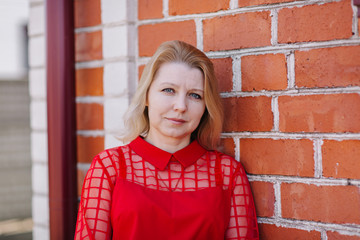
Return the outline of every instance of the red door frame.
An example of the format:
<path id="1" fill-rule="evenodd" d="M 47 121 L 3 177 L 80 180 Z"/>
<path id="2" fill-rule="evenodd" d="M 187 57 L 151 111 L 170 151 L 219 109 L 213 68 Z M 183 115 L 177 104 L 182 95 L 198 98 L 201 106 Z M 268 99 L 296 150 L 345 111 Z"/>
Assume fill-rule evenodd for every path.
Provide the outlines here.
<path id="1" fill-rule="evenodd" d="M 47 105 L 48 127 L 49 199 L 50 219 L 50 238 L 53 240 L 60 239 L 64 240 L 73 239 L 75 230 L 77 206 L 76 145 L 75 80 L 74 33 L 74 18 L 73 16 L 74 0 L 46 0 L 46 16 L 47 32 L 46 30 L 47 54 L 46 66 L 47 72 Z"/>

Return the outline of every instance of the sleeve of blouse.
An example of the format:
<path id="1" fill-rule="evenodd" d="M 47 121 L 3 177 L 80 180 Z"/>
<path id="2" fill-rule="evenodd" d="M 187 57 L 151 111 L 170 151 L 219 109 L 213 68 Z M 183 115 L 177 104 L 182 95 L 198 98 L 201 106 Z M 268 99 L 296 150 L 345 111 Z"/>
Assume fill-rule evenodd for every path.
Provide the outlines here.
<path id="1" fill-rule="evenodd" d="M 238 163 L 235 171 L 233 176 L 232 189 L 231 203 L 230 220 L 228 228 L 226 234 L 226 239 L 259 240 L 259 233 L 258 228 L 255 208 L 252 194 L 250 186 L 244 169 L 240 163 Z"/>
<path id="2" fill-rule="evenodd" d="M 110 212 L 111 206 L 111 197 L 113 188 L 113 184 L 109 172 L 109 168 L 112 168 L 111 161 L 108 156 L 105 160 L 100 158 L 98 154 L 94 159 L 88 171 L 84 180 L 78 213 L 76 230 L 74 240 L 111 240 Z"/>

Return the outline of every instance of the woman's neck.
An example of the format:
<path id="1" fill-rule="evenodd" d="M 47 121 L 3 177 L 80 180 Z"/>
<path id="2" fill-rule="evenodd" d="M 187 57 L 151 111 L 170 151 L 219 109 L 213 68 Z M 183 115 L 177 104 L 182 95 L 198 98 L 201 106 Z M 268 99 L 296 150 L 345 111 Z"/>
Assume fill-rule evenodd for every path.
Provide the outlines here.
<path id="1" fill-rule="evenodd" d="M 144 139 L 144 140 L 160 149 L 170 153 L 173 153 L 186 147 L 190 142 L 190 136 L 188 137 L 179 139 L 175 138 L 167 138 L 157 137 L 149 135 L 147 135 Z"/>

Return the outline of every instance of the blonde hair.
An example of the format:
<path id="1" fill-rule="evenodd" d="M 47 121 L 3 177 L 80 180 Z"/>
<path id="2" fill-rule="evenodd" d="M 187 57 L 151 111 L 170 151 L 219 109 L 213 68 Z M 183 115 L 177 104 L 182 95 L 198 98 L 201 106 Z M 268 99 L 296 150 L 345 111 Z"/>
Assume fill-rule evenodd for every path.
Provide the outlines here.
<path id="1" fill-rule="evenodd" d="M 120 139 L 124 142 L 130 142 L 139 135 L 146 136 L 149 130 L 149 121 L 146 103 L 148 91 L 153 80 L 158 70 L 163 63 L 168 63 L 173 62 L 184 63 L 193 68 L 201 69 L 204 77 L 204 99 L 206 108 L 198 126 L 192 134 L 192 139 L 196 138 L 201 145 L 208 149 L 215 149 L 219 140 L 223 122 L 223 114 L 220 96 L 218 92 L 216 79 L 212 62 L 209 59 L 204 53 L 191 45 L 180 41 L 171 41 L 162 43 L 145 67 L 136 91 L 127 111 L 124 116 L 124 131 L 121 135 Z"/>

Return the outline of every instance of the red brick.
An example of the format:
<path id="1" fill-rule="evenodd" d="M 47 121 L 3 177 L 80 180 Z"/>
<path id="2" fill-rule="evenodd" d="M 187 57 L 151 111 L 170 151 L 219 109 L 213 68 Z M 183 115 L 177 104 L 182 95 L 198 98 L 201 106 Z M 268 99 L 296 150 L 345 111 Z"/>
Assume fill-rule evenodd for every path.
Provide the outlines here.
<path id="1" fill-rule="evenodd" d="M 163 16 L 163 12 L 162 14 L 163 8 L 163 4 L 162 6 L 163 0 L 138 0 L 138 17 L 140 20 L 147 19 L 162 18 Z"/>
<path id="2" fill-rule="evenodd" d="M 259 228 L 260 238 L 262 240 L 298 240 L 302 239 L 311 240 L 320 240 L 321 238 L 321 233 L 313 230 L 314 231 L 309 231 L 292 228 L 288 228 L 274 225 L 270 224 L 259 224 Z"/>
<path id="3" fill-rule="evenodd" d="M 221 138 L 220 145 L 218 149 L 221 152 L 225 154 L 229 155 L 233 157 L 235 157 L 235 146 L 234 139 L 230 138 Z"/>
<path id="4" fill-rule="evenodd" d="M 86 171 L 80 170 L 82 169 L 77 169 L 77 194 L 79 198 L 81 196 L 83 183 L 86 175 Z"/>
<path id="5" fill-rule="evenodd" d="M 77 136 L 77 154 L 78 162 L 85 163 L 91 163 L 94 157 L 100 152 L 104 149 L 104 137 L 93 137 Z"/>
<path id="6" fill-rule="evenodd" d="M 145 67 L 145 65 L 142 65 L 138 67 L 138 71 L 139 81 L 141 77 Z"/>
<path id="7" fill-rule="evenodd" d="M 326 48 L 320 49 L 316 49 L 308 51 L 295 51 L 295 64 L 296 86 L 301 87 L 327 87 L 350 86 L 360 86 L 360 46 L 349 46 L 347 47 Z"/>
<path id="8" fill-rule="evenodd" d="M 253 193 L 257 216 L 260 217 L 270 217 L 274 216 L 275 195 L 273 183 L 256 181 L 254 182 L 250 182 L 251 188 Z"/>
<path id="9" fill-rule="evenodd" d="M 359 160 L 360 152 L 360 140 L 346 140 L 340 141 L 328 140 L 324 140 L 322 148 L 323 174 L 325 177 L 340 178 L 360 179 L 360 164 Z"/>
<path id="10" fill-rule="evenodd" d="M 282 217 L 287 218 L 303 220 L 317 221 L 331 223 L 349 223 L 360 224 L 360 194 L 359 187 L 353 186 L 318 186 L 299 183 L 294 183 L 290 184 L 286 183 L 281 183 L 281 190 Z"/>
<path id="11" fill-rule="evenodd" d="M 216 12 L 216 11 L 228 9 L 229 5 L 229 0 L 195 0 L 197 1 L 191 0 L 169 0 L 169 15 L 177 15 L 194 14 L 199 13 Z"/>
<path id="12" fill-rule="evenodd" d="M 104 128 L 103 119 L 103 105 L 98 104 L 94 103 L 77 103 L 76 108 L 76 112 L 77 130 L 101 130 Z"/>
<path id="13" fill-rule="evenodd" d="M 272 4 L 276 3 L 293 2 L 298 0 L 239 0 L 238 3 L 239 7 L 253 6 L 257 5 Z"/>
<path id="14" fill-rule="evenodd" d="M 82 61 L 86 61 L 97 60 L 102 59 L 102 33 L 101 31 L 98 31 L 94 32 L 87 32 L 77 33 L 75 36 L 75 59 L 77 62 Z"/>
<path id="15" fill-rule="evenodd" d="M 104 68 L 100 67 L 98 68 L 80 69 L 76 70 L 76 96 L 102 96 L 103 94 L 103 69 Z"/>
<path id="16" fill-rule="evenodd" d="M 282 90 L 287 88 L 287 69 L 286 58 L 284 54 L 267 54 L 263 55 L 257 55 L 245 56 L 241 58 L 241 65 L 242 87 L 242 91 L 249 91 L 272 90 Z"/>
<path id="17" fill-rule="evenodd" d="M 313 41 L 321 41 L 350 38 L 352 35 L 352 19 L 353 13 L 351 5 L 351 0 L 345 0 L 338 2 L 333 2 L 320 5 L 312 5 L 300 7 L 280 9 L 278 15 L 278 43 L 284 43 L 304 42 Z"/>
<path id="18" fill-rule="evenodd" d="M 233 76 L 232 67 L 232 59 L 230 58 L 223 58 L 219 59 L 211 59 L 212 63 L 213 63 L 216 77 L 218 82 L 219 90 L 221 92 L 228 92 L 232 91 L 233 85 L 232 80 Z"/>
<path id="19" fill-rule="evenodd" d="M 175 40 L 179 40 L 184 41 L 192 45 L 196 46 L 196 28 L 195 23 L 192 19 L 187 21 L 177 22 L 171 22 L 161 23 L 150 25 L 145 25 L 139 26 L 138 30 L 139 42 L 139 56 L 152 56 L 160 44 L 166 41 Z"/>
<path id="20" fill-rule="evenodd" d="M 204 51 L 211 51 L 226 50 L 244 48 L 266 46 L 271 45 L 271 21 L 270 12 L 266 11 L 261 12 L 252 12 L 212 18 L 213 19 L 207 19 L 203 21 Z"/>
<path id="21" fill-rule="evenodd" d="M 82 188 L 84 180 L 86 173 L 83 171 L 79 169 L 77 169 L 77 196 L 80 197 L 82 192 Z"/>
<path id="22" fill-rule="evenodd" d="M 295 176 L 310 177 L 314 176 L 313 144 L 311 140 L 305 139 L 298 140 L 288 139 L 272 140 L 274 139 L 240 139 L 240 158 L 247 172 L 253 174 L 287 175 Z"/>
<path id="23" fill-rule="evenodd" d="M 289 96 L 281 96 L 278 98 L 279 112 L 279 125 L 280 131 L 287 132 L 360 132 L 360 94 L 329 94 L 327 95 Z"/>
<path id="24" fill-rule="evenodd" d="M 359 236 L 355 236 L 343 235 L 339 233 L 335 232 L 327 232 L 327 240 L 360 240 L 360 237 Z"/>
<path id="25" fill-rule="evenodd" d="M 101 24 L 101 5 L 100 0 L 74 0 L 74 23 L 76 28 L 93 26 Z"/>
<path id="26" fill-rule="evenodd" d="M 223 99 L 224 108 L 224 112 L 226 117 L 224 123 L 224 131 L 227 132 L 252 131 L 270 131 L 273 126 L 273 115 L 271 109 L 271 98 L 263 96 L 259 97 L 247 97 L 235 98 L 237 97 Z"/>

